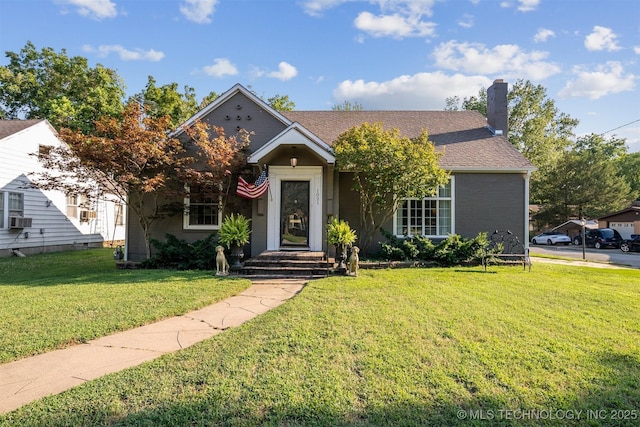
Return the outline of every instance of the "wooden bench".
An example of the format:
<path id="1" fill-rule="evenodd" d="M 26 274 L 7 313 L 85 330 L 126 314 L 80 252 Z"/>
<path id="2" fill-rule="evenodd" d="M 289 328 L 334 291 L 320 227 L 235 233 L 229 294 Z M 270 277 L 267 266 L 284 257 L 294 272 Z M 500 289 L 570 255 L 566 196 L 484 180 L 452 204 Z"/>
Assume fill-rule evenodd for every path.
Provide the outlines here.
<path id="1" fill-rule="evenodd" d="M 509 231 L 500 231 L 496 230 L 491 235 L 487 246 L 484 251 L 482 262 L 485 272 L 489 263 L 500 264 L 522 264 L 525 271 L 528 266 L 530 272 L 532 264 L 529 254 L 529 249 L 524 247 L 524 245 L 519 241 L 518 237 Z"/>

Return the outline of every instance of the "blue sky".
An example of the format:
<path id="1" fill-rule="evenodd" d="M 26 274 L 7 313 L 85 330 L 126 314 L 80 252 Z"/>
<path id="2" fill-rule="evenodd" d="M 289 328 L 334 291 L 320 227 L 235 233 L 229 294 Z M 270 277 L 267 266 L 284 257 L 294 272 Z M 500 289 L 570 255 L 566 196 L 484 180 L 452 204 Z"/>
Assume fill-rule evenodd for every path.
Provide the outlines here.
<path id="1" fill-rule="evenodd" d="M 205 0 L 0 0 L 0 64 L 6 65 L 5 51 L 17 52 L 30 40 L 37 48 L 50 47 L 87 58 L 92 66 L 98 63 L 116 70 L 126 83 L 129 96 L 142 90 L 151 74 L 159 85 L 173 82 L 194 87 L 200 99 L 213 90 L 220 94 L 239 82 L 265 98 L 275 95 L 288 95 L 297 110 L 325 110 L 346 100 L 360 103 L 366 109 L 409 109 L 442 110 L 447 97 L 476 95 L 481 87 L 487 87 L 498 77 L 511 83 L 521 78 L 544 86 L 560 111 L 580 120 L 577 134 L 602 133 L 626 138 L 630 151 L 640 151 L 640 1 L 631 0 Z"/>

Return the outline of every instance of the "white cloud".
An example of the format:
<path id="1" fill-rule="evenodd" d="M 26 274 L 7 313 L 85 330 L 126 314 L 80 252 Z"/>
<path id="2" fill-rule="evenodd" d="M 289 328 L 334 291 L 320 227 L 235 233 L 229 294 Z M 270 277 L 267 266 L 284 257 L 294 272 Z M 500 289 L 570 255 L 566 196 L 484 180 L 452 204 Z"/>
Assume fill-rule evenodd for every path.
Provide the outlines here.
<path id="1" fill-rule="evenodd" d="M 625 74 L 622 64 L 616 61 L 611 61 L 603 65 L 599 65 L 594 71 L 587 70 L 582 67 L 575 67 L 574 72 L 576 79 L 568 82 L 558 95 L 562 98 L 577 97 L 586 97 L 593 100 L 598 99 L 606 95 L 635 90 L 635 82 L 639 77 L 629 73 Z"/>
<path id="2" fill-rule="evenodd" d="M 548 56 L 548 52 L 542 51 L 525 52 L 517 45 L 498 45 L 490 49 L 479 43 L 459 43 L 454 40 L 441 44 L 434 49 L 435 65 L 441 68 L 473 74 L 479 71 L 486 75 L 492 75 L 502 78 L 514 78 L 540 80 L 561 72 L 560 67 L 551 62 L 545 62 L 544 59 Z"/>
<path id="3" fill-rule="evenodd" d="M 145 51 L 141 49 L 129 50 L 120 45 L 101 45 L 96 48 L 90 45 L 83 45 L 83 51 L 93 53 L 97 52 L 100 57 L 106 57 L 111 53 L 115 53 L 124 61 L 147 61 L 156 62 L 162 60 L 165 55 L 163 52 L 152 49 Z"/>
<path id="4" fill-rule="evenodd" d="M 633 48 L 635 53 L 639 55 L 640 55 L 640 46 L 636 46 Z"/>
<path id="5" fill-rule="evenodd" d="M 59 4 L 75 6 L 77 9 L 77 14 L 94 19 L 112 18 L 117 16 L 116 4 L 109 0 L 56 0 Z"/>
<path id="6" fill-rule="evenodd" d="M 516 9 L 522 12 L 528 12 L 536 10 L 536 9 L 539 4 L 540 0 L 518 0 L 519 4 L 518 8 Z"/>
<path id="7" fill-rule="evenodd" d="M 211 15 L 214 13 L 218 0 L 184 0 L 179 9 L 182 14 L 190 21 L 200 24 L 211 23 Z"/>
<path id="8" fill-rule="evenodd" d="M 474 26 L 474 19 L 473 15 L 468 14 L 464 14 L 462 18 L 457 21 L 458 25 L 464 28 L 470 28 Z"/>
<path id="9" fill-rule="evenodd" d="M 521 12 L 528 12 L 536 10 L 536 9 L 540 2 L 540 0 L 517 0 L 517 10 Z M 499 6 L 503 8 L 510 8 L 514 6 L 514 2 L 507 0 L 500 2 Z"/>
<path id="10" fill-rule="evenodd" d="M 228 59 L 224 58 L 214 58 L 214 64 L 203 67 L 203 70 L 207 75 L 215 77 L 223 77 L 227 75 L 237 75 L 238 73 L 236 66 L 231 63 Z"/>
<path id="11" fill-rule="evenodd" d="M 609 28 L 599 26 L 595 26 L 592 33 L 585 37 L 584 46 L 590 51 L 600 51 L 602 50 L 613 51 L 621 49 L 617 44 L 617 35 Z"/>
<path id="12" fill-rule="evenodd" d="M 401 16 L 400 14 L 384 15 L 375 16 L 368 12 L 361 12 L 355 20 L 354 23 L 357 28 L 375 37 L 392 37 L 396 38 L 411 37 L 419 37 L 430 36 L 434 34 L 436 24 L 429 22 L 421 21 L 418 16 Z"/>
<path id="13" fill-rule="evenodd" d="M 321 16 L 323 11 L 340 5 L 351 0 L 307 0 L 302 3 L 302 7 L 305 13 L 312 16 Z"/>
<path id="14" fill-rule="evenodd" d="M 460 74 L 448 75 L 438 71 L 433 73 L 422 73 L 400 76 L 389 81 L 381 82 L 366 82 L 362 80 L 353 81 L 349 80 L 343 81 L 333 92 L 333 97 L 338 103 L 347 100 L 359 103 L 369 110 L 377 109 L 400 110 L 442 110 L 445 106 L 446 97 L 458 96 L 462 98 L 471 94 L 477 94 L 480 89 L 491 85 L 491 80 L 483 76 L 465 76 Z"/>
<path id="15" fill-rule="evenodd" d="M 546 42 L 549 38 L 554 37 L 555 37 L 555 32 L 549 29 L 543 28 L 539 28 L 533 39 L 535 43 L 544 42 Z"/>
<path id="16" fill-rule="evenodd" d="M 284 61 L 279 63 L 278 71 L 274 71 L 267 74 L 269 78 L 270 77 L 278 79 L 282 81 L 290 80 L 297 75 L 297 69 L 293 66 Z"/>

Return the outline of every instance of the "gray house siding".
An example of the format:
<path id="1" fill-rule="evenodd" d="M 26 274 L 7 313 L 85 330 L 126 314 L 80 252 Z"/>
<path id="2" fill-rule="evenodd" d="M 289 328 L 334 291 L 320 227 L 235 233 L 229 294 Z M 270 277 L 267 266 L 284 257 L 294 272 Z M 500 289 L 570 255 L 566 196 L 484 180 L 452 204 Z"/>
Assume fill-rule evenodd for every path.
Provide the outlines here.
<path id="1" fill-rule="evenodd" d="M 517 235 L 521 242 L 528 242 L 528 235 L 525 235 L 525 218 L 524 214 L 526 177 L 522 174 L 492 173 L 455 173 L 455 233 L 468 238 L 474 237 L 480 232 L 486 232 L 491 233 L 496 230 L 508 230 Z"/>

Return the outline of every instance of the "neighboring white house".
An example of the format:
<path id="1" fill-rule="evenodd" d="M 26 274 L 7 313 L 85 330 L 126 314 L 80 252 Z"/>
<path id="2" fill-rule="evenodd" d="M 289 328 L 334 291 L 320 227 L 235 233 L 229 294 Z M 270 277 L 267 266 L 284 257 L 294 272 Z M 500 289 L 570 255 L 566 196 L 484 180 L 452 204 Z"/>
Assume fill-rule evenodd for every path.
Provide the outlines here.
<path id="1" fill-rule="evenodd" d="M 18 250 L 25 254 L 29 254 L 87 247 L 98 247 L 115 242 L 123 242 L 125 235 L 125 206 L 114 197 L 107 196 L 91 203 L 78 197 L 68 196 L 60 191 L 46 191 L 35 188 L 32 182 L 33 174 L 43 170 L 37 156 L 41 149 L 62 145 L 54 128 L 45 120 L 0 120 L 0 256 L 7 256 Z"/>

